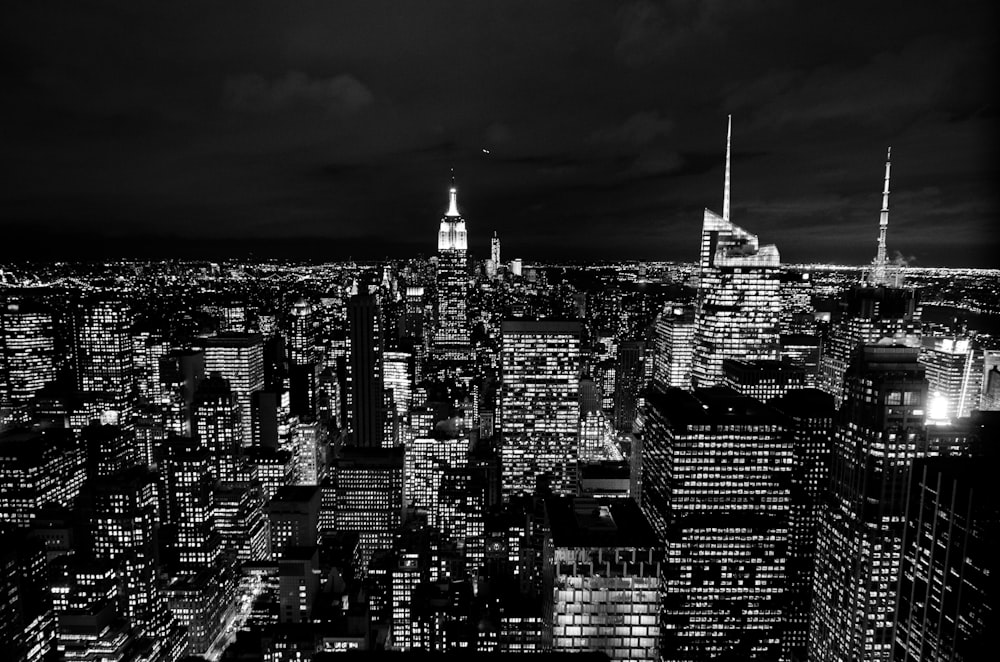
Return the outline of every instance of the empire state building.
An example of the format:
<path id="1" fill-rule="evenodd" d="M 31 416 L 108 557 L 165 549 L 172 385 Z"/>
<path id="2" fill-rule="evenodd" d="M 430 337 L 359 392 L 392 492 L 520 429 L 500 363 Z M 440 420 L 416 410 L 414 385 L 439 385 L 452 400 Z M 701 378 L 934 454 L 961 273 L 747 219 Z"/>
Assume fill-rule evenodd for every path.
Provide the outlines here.
<path id="1" fill-rule="evenodd" d="M 457 190 L 453 179 L 449 194 L 449 206 L 440 223 L 438 234 L 438 246 L 436 280 L 437 300 L 436 314 L 437 322 L 432 351 L 437 359 L 445 362 L 469 360 L 471 353 L 467 308 L 468 270 L 468 243 L 466 223 L 459 212 L 457 204 Z"/>

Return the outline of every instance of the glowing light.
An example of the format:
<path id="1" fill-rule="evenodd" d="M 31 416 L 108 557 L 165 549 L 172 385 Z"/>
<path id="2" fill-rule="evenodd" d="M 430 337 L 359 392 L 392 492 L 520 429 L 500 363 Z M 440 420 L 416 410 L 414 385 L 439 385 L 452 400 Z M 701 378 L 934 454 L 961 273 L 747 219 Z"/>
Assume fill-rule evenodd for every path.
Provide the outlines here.
<path id="1" fill-rule="evenodd" d="M 939 392 L 935 391 L 931 396 L 929 400 L 929 404 L 927 412 L 927 421 L 947 421 L 949 405 L 947 397 Z"/>

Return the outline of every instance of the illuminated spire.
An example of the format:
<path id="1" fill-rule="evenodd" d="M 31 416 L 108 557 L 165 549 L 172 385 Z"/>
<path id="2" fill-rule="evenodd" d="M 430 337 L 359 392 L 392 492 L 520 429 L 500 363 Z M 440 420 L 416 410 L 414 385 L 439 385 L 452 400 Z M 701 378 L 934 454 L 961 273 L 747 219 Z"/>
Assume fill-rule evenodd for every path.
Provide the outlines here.
<path id="1" fill-rule="evenodd" d="M 888 205 L 890 191 L 889 187 L 891 160 L 891 146 L 887 151 L 887 158 L 885 166 L 885 172 L 883 196 L 879 222 L 879 231 L 876 256 L 874 260 L 870 279 L 873 285 L 885 285 L 888 279 L 888 265 L 886 239 L 889 212 Z"/>
<path id="2" fill-rule="evenodd" d="M 730 174 L 731 152 L 731 133 L 732 123 L 731 114 L 728 117 L 727 143 L 726 154 L 724 194 L 723 208 L 722 217 L 727 223 L 730 219 Z"/>
<path id="3" fill-rule="evenodd" d="M 459 217 L 460 214 L 457 207 L 457 189 L 455 183 L 454 170 L 452 167 L 451 174 L 452 184 L 449 191 L 450 198 L 449 201 L 449 207 L 445 215 L 448 217 Z"/>

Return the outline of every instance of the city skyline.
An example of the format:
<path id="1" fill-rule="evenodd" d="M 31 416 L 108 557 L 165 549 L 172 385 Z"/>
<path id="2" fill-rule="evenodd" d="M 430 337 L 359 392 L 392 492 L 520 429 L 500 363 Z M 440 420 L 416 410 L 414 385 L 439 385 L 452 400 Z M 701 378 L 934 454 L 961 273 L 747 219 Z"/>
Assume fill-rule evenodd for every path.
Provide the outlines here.
<path id="1" fill-rule="evenodd" d="M 441 4 L 295 8 L 280 16 L 253 2 L 237 15 L 220 5 L 191 21 L 180 9 L 115 10 L 113 3 L 85 10 L 51 3 L 5 8 L 3 41 L 11 52 L 10 103 L 4 111 L 11 137 L 0 199 L 0 228 L 31 257 L 73 258 L 85 243 L 93 257 L 224 257 L 381 258 L 433 252 L 425 230 L 439 220 L 451 167 L 455 169 L 473 255 L 486 256 L 494 229 L 504 240 L 506 255 L 525 257 L 695 260 L 693 241 L 703 209 L 719 209 L 723 170 L 722 124 L 733 114 L 732 219 L 780 248 L 784 262 L 868 263 L 874 251 L 885 149 L 893 147 L 892 221 L 888 253 L 919 266 L 997 266 L 990 228 L 996 217 L 994 146 L 993 9 L 984 3 L 947 13 L 924 3 L 898 8 L 838 3 L 836 12 L 768 4 L 754 8 L 641 2 L 595 7 L 495 8 Z"/>

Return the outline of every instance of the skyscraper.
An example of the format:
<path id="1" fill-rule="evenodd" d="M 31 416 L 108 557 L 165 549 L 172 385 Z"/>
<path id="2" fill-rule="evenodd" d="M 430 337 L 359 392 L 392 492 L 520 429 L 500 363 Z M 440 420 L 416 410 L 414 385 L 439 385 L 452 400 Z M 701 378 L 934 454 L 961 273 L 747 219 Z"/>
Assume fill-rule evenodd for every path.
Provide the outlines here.
<path id="1" fill-rule="evenodd" d="M 44 308 L 25 303 L 8 302 L 0 314 L 0 375 L 6 375 L 6 384 L 0 376 L 0 404 L 4 393 L 14 405 L 27 403 L 36 391 L 55 378 L 55 341 L 52 314 Z"/>
<path id="2" fill-rule="evenodd" d="M 494 231 L 491 241 L 491 259 L 493 272 L 490 276 L 494 277 L 498 274 L 501 264 L 501 249 L 500 239 L 498 236 L 496 231 Z"/>
<path id="3" fill-rule="evenodd" d="M 633 500 L 598 500 L 581 497 L 552 497 L 545 500 L 546 548 L 543 563 L 543 614 L 546 636 L 553 652 L 603 652 L 612 660 L 659 660 L 659 632 L 664 582 L 661 546 L 644 515 Z"/>
<path id="4" fill-rule="evenodd" d="M 242 441 L 245 446 L 259 445 L 258 432 L 253 424 L 253 395 L 264 388 L 264 373 L 263 340 L 260 335 L 230 332 L 207 338 L 204 342 L 205 368 L 206 374 L 219 373 L 229 384 L 239 406 L 239 415 L 242 432 Z"/>
<path id="5" fill-rule="evenodd" d="M 722 383 L 722 361 L 727 358 L 754 359 L 779 359 L 780 260 L 777 248 L 772 245 L 759 246 L 757 236 L 730 222 L 730 157 L 731 119 L 727 142 L 726 169 L 723 212 L 721 217 L 706 209 L 702 227 L 694 345 L 693 374 L 695 385 L 703 387 Z"/>
<path id="6" fill-rule="evenodd" d="M 642 509 L 666 546 L 662 660 L 703 660 L 727 655 L 735 659 L 780 660 L 786 589 L 792 447 L 781 412 L 721 386 L 692 392 L 675 389 L 650 394 L 642 437 Z"/>
<path id="7" fill-rule="evenodd" d="M 995 470 L 996 451 L 991 448 L 992 458 L 972 456 L 915 460 L 911 481 L 904 536 L 893 649 L 894 659 L 903 662 L 920 662 L 926 660 L 977 660 L 991 647 L 997 621 L 996 602 L 998 585 L 996 552 L 1000 527 L 1000 511 Z"/>
<path id="8" fill-rule="evenodd" d="M 210 471 L 214 479 L 221 482 L 236 482 L 238 467 L 243 445 L 243 428 L 241 424 L 239 404 L 227 381 L 218 373 L 214 373 L 200 383 L 195 397 L 194 420 L 195 433 L 202 448 L 206 449 L 210 458 Z"/>
<path id="9" fill-rule="evenodd" d="M 645 385 L 644 378 L 646 355 L 646 345 L 644 341 L 627 341 L 621 343 L 618 349 L 615 373 L 614 406 L 615 428 L 622 432 L 630 432 L 635 420 L 637 404 L 642 390 Z"/>
<path id="10" fill-rule="evenodd" d="M 927 414 L 929 421 L 950 421 L 960 417 L 968 417 L 973 409 L 978 409 L 984 371 L 983 351 L 973 347 L 968 339 L 942 338 L 923 338 L 919 361 L 924 366 L 929 387 Z"/>
<path id="11" fill-rule="evenodd" d="M 121 424 L 129 426 L 134 386 L 131 333 L 133 321 L 131 307 L 122 299 L 115 297 L 100 297 L 83 304 L 76 321 L 76 371 L 78 387 L 81 391 L 105 394 L 109 406 L 114 408 Z"/>
<path id="12" fill-rule="evenodd" d="M 447 361 L 463 361 L 469 358 L 471 350 L 467 304 L 469 274 L 467 252 L 468 244 L 466 224 L 457 207 L 457 190 L 453 179 L 449 194 L 449 206 L 439 226 L 436 280 L 437 300 L 436 328 L 433 344 L 433 352 L 440 359 Z"/>
<path id="13" fill-rule="evenodd" d="M 669 387 L 690 388 L 692 384 L 693 348 L 695 325 L 695 308 L 689 305 L 667 303 L 655 319 L 653 383 L 662 390 Z"/>
<path id="14" fill-rule="evenodd" d="M 805 660 L 808 646 L 808 627 L 812 606 L 813 575 L 817 533 L 828 493 L 834 410 L 833 397 L 817 389 L 795 389 L 768 403 L 786 415 L 792 446 L 791 503 L 788 552 L 788 582 L 783 653 L 785 658 L 795 661 Z"/>
<path id="15" fill-rule="evenodd" d="M 370 294 L 359 294 L 351 297 L 348 306 L 350 338 L 350 396 L 352 416 L 350 426 L 353 436 L 353 445 L 363 447 L 381 447 L 383 442 L 385 414 L 384 397 L 384 346 L 383 323 L 377 298 Z"/>
<path id="16" fill-rule="evenodd" d="M 927 452 L 924 424 L 927 390 L 924 370 L 917 361 L 918 349 L 901 346 L 865 345 L 857 350 L 846 380 L 846 398 L 834 428 L 831 495 L 819 529 L 816 553 L 809 651 L 811 661 L 890 660 L 898 574 L 900 566 L 908 477 L 914 458 Z"/>
<path id="17" fill-rule="evenodd" d="M 534 493 L 539 477 L 547 476 L 555 493 L 574 493 L 577 484 L 578 428 L 580 413 L 579 392 L 581 324 L 577 322 L 537 321 L 503 321 L 501 328 L 501 368 L 502 374 L 500 419 L 501 439 L 502 486 L 505 498 L 521 493 Z"/>

